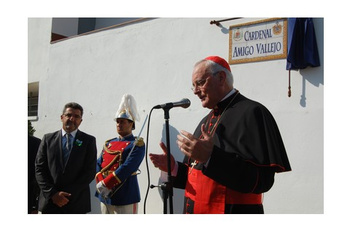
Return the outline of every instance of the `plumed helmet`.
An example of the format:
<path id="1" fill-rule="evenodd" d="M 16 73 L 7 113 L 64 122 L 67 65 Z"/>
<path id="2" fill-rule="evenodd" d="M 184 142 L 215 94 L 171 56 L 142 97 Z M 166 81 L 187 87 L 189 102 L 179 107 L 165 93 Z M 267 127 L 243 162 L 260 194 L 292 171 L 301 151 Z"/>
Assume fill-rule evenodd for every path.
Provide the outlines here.
<path id="1" fill-rule="evenodd" d="M 138 121 L 139 121 L 139 115 L 137 111 L 136 102 L 132 95 L 128 94 L 124 94 L 120 103 L 118 111 L 116 112 L 114 120 L 117 121 L 117 119 L 127 119 L 133 122 L 133 129 L 135 129 L 135 120 Z"/>

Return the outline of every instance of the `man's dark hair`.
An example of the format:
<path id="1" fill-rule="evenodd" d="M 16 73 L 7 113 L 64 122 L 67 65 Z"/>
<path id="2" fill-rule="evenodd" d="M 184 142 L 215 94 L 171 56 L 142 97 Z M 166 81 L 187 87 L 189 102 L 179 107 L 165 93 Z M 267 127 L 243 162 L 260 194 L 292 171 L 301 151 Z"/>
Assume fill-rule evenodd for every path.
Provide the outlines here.
<path id="1" fill-rule="evenodd" d="M 82 106 L 77 103 L 73 102 L 69 102 L 71 103 L 67 103 L 64 107 L 62 115 L 63 114 L 64 114 L 67 108 L 71 108 L 80 110 L 81 112 L 81 116 L 83 116 L 83 110 Z"/>

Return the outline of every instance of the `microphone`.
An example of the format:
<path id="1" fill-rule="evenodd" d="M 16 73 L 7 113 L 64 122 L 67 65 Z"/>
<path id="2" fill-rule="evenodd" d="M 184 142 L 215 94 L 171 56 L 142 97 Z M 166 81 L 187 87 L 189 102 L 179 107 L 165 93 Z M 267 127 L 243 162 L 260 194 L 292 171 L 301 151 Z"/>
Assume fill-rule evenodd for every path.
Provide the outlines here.
<path id="1" fill-rule="evenodd" d="M 157 109 L 161 109 L 159 108 L 166 109 L 170 109 L 174 107 L 180 107 L 187 108 L 189 107 L 191 103 L 189 99 L 185 98 L 180 101 L 176 102 L 171 102 L 163 104 L 157 105 L 153 108 Z"/>

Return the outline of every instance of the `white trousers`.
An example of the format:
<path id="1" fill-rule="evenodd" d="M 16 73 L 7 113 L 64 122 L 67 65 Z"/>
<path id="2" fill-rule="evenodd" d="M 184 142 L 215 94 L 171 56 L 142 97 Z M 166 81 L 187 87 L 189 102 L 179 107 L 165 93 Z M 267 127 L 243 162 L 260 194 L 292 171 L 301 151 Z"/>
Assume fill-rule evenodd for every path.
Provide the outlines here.
<path id="1" fill-rule="evenodd" d="M 118 206 L 105 204 L 106 203 L 101 202 L 101 213 L 104 214 L 137 214 L 138 212 L 138 203 L 135 203 L 127 205 L 122 205 Z"/>

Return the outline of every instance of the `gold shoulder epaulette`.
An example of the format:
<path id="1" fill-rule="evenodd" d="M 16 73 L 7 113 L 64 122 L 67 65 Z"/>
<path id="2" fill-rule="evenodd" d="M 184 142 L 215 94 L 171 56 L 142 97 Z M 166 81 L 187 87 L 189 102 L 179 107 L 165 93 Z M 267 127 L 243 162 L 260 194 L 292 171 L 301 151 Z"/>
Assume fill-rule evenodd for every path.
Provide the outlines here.
<path id="1" fill-rule="evenodd" d="M 142 137 L 136 138 L 135 136 L 135 142 L 136 144 L 135 145 L 139 147 L 144 146 L 145 142 L 144 144 L 144 141 Z"/>

